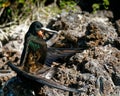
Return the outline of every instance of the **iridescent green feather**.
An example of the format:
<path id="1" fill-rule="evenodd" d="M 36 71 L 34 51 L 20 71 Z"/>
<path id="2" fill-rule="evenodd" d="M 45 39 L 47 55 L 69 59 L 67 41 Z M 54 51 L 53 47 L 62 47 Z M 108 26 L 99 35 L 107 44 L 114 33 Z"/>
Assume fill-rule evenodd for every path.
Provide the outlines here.
<path id="1" fill-rule="evenodd" d="M 34 51 L 35 51 L 41 48 L 40 44 L 36 43 L 32 41 L 29 42 L 29 47 Z"/>

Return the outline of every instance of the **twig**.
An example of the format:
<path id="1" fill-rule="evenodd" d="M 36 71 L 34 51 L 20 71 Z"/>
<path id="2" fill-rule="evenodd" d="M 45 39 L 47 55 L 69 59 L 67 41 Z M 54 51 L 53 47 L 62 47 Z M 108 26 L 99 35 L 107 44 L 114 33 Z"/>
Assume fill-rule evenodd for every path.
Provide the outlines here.
<path id="1" fill-rule="evenodd" d="M 7 24 L 0 25 L 0 28 L 2 28 L 12 25 L 17 23 L 14 21 L 13 22 L 5 23 Z"/>
<path id="2" fill-rule="evenodd" d="M 2 8 L 0 14 L 0 18 L 2 14 L 5 8 Z"/>

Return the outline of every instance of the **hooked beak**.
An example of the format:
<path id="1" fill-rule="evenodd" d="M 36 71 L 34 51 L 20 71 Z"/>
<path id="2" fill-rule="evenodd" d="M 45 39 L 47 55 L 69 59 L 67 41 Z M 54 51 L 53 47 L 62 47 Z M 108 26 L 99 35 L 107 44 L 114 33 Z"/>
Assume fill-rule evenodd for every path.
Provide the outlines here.
<path id="1" fill-rule="evenodd" d="M 41 30 L 53 33 L 58 34 L 58 32 L 54 30 L 49 29 L 44 27 L 42 27 Z"/>

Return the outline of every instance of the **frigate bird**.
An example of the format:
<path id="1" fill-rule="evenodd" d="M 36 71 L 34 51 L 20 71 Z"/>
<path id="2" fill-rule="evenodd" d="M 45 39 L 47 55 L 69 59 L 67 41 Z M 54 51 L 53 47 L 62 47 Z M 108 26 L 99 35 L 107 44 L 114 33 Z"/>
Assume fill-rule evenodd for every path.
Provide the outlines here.
<path id="1" fill-rule="evenodd" d="M 69 56 L 77 52 L 81 52 L 82 50 L 78 48 L 77 49 L 73 49 L 67 48 L 68 49 L 60 48 L 47 48 L 47 45 L 44 39 L 43 39 L 45 31 L 46 32 L 50 32 L 56 34 L 58 33 L 56 31 L 45 28 L 43 26 L 39 21 L 36 21 L 31 24 L 29 29 L 25 36 L 24 47 L 21 57 L 20 64 L 19 68 L 11 63 L 12 62 L 8 62 L 8 66 L 10 66 L 17 74 L 23 80 L 31 81 L 31 85 L 32 83 L 34 87 L 38 87 L 40 86 L 35 86 L 41 84 L 56 88 L 67 91 L 74 92 L 81 92 L 83 91 L 74 88 L 70 88 L 66 86 L 62 85 L 57 82 L 55 82 L 49 79 L 42 77 L 39 74 L 41 73 L 40 69 L 41 70 L 44 68 L 48 68 L 48 69 L 52 68 L 50 66 L 52 62 L 58 60 L 60 58 L 67 56 Z M 43 67 L 46 66 L 48 67 Z"/>

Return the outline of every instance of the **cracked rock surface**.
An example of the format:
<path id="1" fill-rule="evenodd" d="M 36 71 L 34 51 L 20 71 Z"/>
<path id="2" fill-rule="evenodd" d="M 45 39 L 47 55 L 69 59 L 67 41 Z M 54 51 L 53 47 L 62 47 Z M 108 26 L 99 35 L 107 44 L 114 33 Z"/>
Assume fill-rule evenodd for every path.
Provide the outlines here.
<path id="1" fill-rule="evenodd" d="M 47 87 L 49 86 L 42 86 L 39 90 L 39 95 L 42 96 L 120 96 L 120 47 L 119 26 L 119 21 L 115 22 L 118 27 L 118 33 L 112 23 L 107 17 L 102 16 L 92 15 L 87 13 L 75 12 L 77 13 L 71 12 L 63 12 L 54 19 L 51 19 L 48 24 L 51 29 L 55 29 L 56 30 L 61 31 L 59 38 L 52 47 L 63 48 L 84 48 L 83 52 L 79 53 L 77 53 L 74 55 L 70 57 L 66 58 L 61 62 L 55 62 L 58 66 L 59 64 L 58 70 L 55 74 L 51 79 L 56 82 L 59 82 L 67 86 L 72 87 L 78 89 L 83 89 L 87 91 L 79 94 L 75 93 L 66 92 L 58 89 Z M 8 69 L 9 69 L 5 64 L 8 60 L 12 60 L 16 65 L 20 63 L 19 62 L 21 52 L 23 45 L 23 35 L 20 36 L 14 33 L 11 35 L 13 39 L 15 36 L 20 38 L 16 38 L 14 41 L 9 40 L 11 41 L 5 44 L 5 45 L 1 47 L 0 58 L 1 65 L 0 66 L 1 70 Z M 22 47 L 17 47 L 20 46 Z"/>

